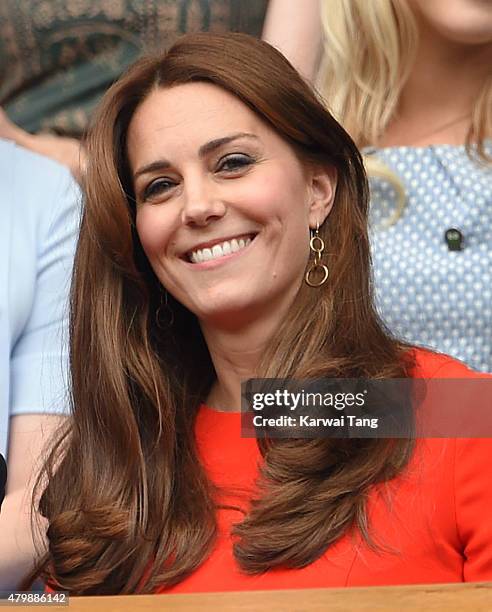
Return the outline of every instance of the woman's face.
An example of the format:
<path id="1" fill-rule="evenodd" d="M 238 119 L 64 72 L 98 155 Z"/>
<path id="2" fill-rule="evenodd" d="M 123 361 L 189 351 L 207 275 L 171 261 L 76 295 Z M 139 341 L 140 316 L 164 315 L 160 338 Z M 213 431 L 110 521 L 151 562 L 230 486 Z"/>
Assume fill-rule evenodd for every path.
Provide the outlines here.
<path id="1" fill-rule="evenodd" d="M 408 0 L 409 4 L 421 22 L 444 38 L 452 42 L 466 44 L 477 44 L 492 43 L 492 0 Z"/>
<path id="2" fill-rule="evenodd" d="M 309 227 L 323 222 L 332 205 L 335 187 L 334 171 L 309 168 L 300 162 L 289 145 L 253 112 L 235 97 L 222 89 L 208 83 L 191 83 L 153 91 L 137 109 L 130 124 L 128 134 L 128 153 L 137 203 L 136 226 L 143 248 L 157 276 L 166 289 L 201 320 L 228 326 L 244 323 L 264 314 L 275 312 L 282 314 L 294 298 L 302 280 L 309 255 Z"/>

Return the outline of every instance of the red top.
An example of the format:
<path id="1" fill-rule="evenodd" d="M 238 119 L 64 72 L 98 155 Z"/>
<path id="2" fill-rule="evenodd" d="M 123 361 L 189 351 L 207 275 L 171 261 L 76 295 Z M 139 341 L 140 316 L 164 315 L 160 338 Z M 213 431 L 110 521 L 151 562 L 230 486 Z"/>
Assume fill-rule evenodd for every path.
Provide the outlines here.
<path id="1" fill-rule="evenodd" d="M 492 580 L 492 485 L 490 473 L 492 462 L 492 439 L 422 439 L 418 441 L 412 458 L 405 470 L 394 480 L 373 488 L 368 500 L 368 512 L 371 528 L 378 541 L 399 552 L 372 552 L 359 536 L 345 535 L 321 557 L 306 568 L 290 570 L 276 569 L 259 576 L 242 574 L 232 554 L 230 531 L 232 523 L 241 521 L 244 515 L 234 510 L 218 510 L 219 536 L 212 553 L 192 575 L 173 588 L 159 592 L 176 593 L 255 590 L 455 582 Z M 196 432 L 199 451 L 210 478 L 215 483 L 230 490 L 235 487 L 252 491 L 261 457 L 255 439 L 240 438 L 240 413 L 223 413 L 202 405 L 197 421 Z M 450 358 L 417 350 L 417 366 L 413 376 L 427 378 L 460 378 L 478 376 L 462 364 Z M 231 492 L 227 499 L 237 499 Z"/>

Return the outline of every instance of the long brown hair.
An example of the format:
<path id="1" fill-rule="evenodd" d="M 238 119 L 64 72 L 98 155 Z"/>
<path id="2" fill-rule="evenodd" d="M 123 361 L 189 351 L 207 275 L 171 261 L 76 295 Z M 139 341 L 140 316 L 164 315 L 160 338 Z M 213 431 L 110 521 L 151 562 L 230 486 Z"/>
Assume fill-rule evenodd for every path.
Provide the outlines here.
<path id="1" fill-rule="evenodd" d="M 48 520 L 49 549 L 35 572 L 57 588 L 85 594 L 151 592 L 159 585 L 174 585 L 195 570 L 210 552 L 216 533 L 214 490 L 198 459 L 194 435 L 194 419 L 214 380 L 214 369 L 196 317 L 169 296 L 168 302 L 142 250 L 135 228 L 135 204 L 126 155 L 126 133 L 134 111 L 152 89 L 197 81 L 210 82 L 234 94 L 291 145 L 302 160 L 335 166 L 339 176 L 334 208 L 320 231 L 329 251 L 330 280 L 320 289 L 302 286 L 286 320 L 277 331 L 257 373 L 268 377 L 357 376 L 376 378 L 405 376 L 411 364 L 404 362 L 402 347 L 386 333 L 374 311 L 371 294 L 369 246 L 366 228 L 367 186 L 361 158 L 351 139 L 327 111 L 285 58 L 268 44 L 242 34 L 195 34 L 183 37 L 164 56 L 142 59 L 105 94 L 87 143 L 89 164 L 85 184 L 85 207 L 76 257 L 71 306 L 71 364 L 73 417 L 66 433 L 59 441 L 46 467 L 47 481 L 39 509 Z M 408 461 L 411 445 L 408 441 L 362 440 L 279 440 L 259 445 L 265 458 L 259 479 L 259 495 L 236 531 L 235 557 L 245 573 L 263 572 L 275 566 L 302 567 L 317 559 L 329 545 L 355 525 L 368 537 L 365 502 L 368 487 L 395 476 Z"/>

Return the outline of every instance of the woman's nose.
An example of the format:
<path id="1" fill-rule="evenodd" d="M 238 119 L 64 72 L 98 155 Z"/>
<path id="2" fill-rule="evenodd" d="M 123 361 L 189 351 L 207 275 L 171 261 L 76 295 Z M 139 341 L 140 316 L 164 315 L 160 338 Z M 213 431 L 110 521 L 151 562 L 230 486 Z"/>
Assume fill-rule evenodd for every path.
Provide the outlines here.
<path id="1" fill-rule="evenodd" d="M 182 223 L 186 225 L 206 226 L 215 219 L 221 218 L 226 213 L 226 207 L 216 190 L 206 185 L 206 181 L 200 181 L 187 188 L 185 186 L 184 200 L 182 212 Z"/>

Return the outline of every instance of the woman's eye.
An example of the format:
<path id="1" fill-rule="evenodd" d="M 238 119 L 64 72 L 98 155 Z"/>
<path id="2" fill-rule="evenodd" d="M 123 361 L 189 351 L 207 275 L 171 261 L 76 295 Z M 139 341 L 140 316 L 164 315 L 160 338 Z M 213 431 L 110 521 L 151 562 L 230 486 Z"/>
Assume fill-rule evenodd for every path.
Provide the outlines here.
<path id="1" fill-rule="evenodd" d="M 152 200 L 169 191 L 175 186 L 175 183 L 168 179 L 160 178 L 151 182 L 145 189 L 143 193 L 143 200 Z"/>
<path id="2" fill-rule="evenodd" d="M 237 171 L 245 168 L 249 166 L 254 163 L 253 159 L 247 155 L 243 154 L 235 154 L 222 158 L 219 162 L 218 167 L 218 171 L 231 172 Z"/>

